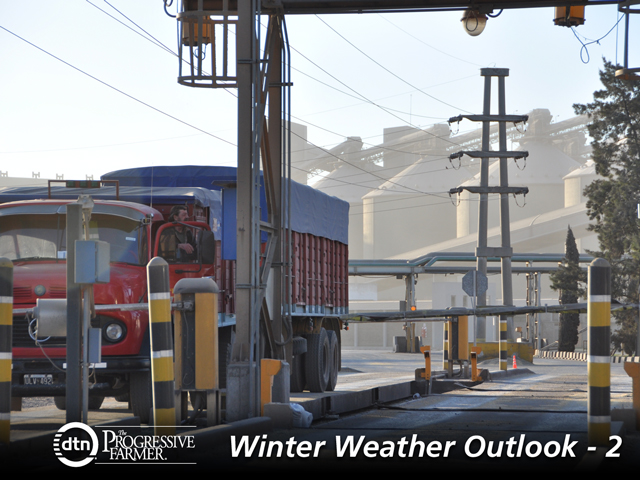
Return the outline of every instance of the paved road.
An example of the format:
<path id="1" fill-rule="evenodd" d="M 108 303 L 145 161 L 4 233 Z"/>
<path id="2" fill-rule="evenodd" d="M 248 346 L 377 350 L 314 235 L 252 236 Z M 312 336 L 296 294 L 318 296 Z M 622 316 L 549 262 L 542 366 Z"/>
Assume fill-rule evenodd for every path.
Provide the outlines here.
<path id="1" fill-rule="evenodd" d="M 533 365 L 520 360 L 517 371 L 511 369 L 506 376 L 492 375 L 492 381 L 442 394 L 422 396 L 316 422 L 307 430 L 299 429 L 275 432 L 266 437 L 271 442 L 308 441 L 314 447 L 320 445 L 317 458 L 303 458 L 294 449 L 291 458 L 287 450 L 270 458 L 232 458 L 232 445 L 219 447 L 218 454 L 228 467 L 264 471 L 270 468 L 312 469 L 356 472 L 360 470 L 397 474 L 407 473 L 480 472 L 504 473 L 531 472 L 590 471 L 599 469 L 619 472 L 640 467 L 640 433 L 628 432 L 620 434 L 621 446 L 612 441 L 610 448 L 588 452 L 587 423 L 587 367 L 585 362 L 536 358 Z M 423 361 L 420 355 L 372 351 L 345 351 L 342 356 L 347 368 L 341 375 L 339 391 L 349 391 L 386 382 L 379 372 L 386 372 L 398 382 L 413 378 L 413 369 L 420 367 Z M 632 396 L 631 381 L 620 364 L 611 364 L 611 405 L 614 412 L 631 408 Z M 497 361 L 486 361 L 481 367 L 497 372 Z M 617 433 L 621 423 L 614 422 L 612 433 Z M 441 357 L 433 355 L 434 365 L 439 365 Z M 246 439 L 255 440 L 256 436 L 247 435 Z"/>
<path id="2" fill-rule="evenodd" d="M 620 433 L 621 445 L 609 448 L 609 454 L 620 456 L 605 457 L 606 449 L 588 453 L 587 424 L 587 368 L 584 362 L 535 358 L 533 365 L 519 360 L 518 369 L 505 376 L 497 375 L 498 364 L 493 360 L 480 365 L 493 373 L 491 381 L 441 394 L 423 395 L 382 404 L 356 412 L 344 412 L 316 420 L 309 428 L 279 429 L 261 429 L 259 424 L 252 428 L 249 421 L 246 430 L 232 430 L 212 438 L 194 436 L 195 448 L 177 452 L 172 465 L 166 457 L 155 463 L 165 473 L 173 464 L 181 472 L 224 471 L 263 473 L 270 470 L 358 472 L 374 470 L 386 474 L 483 471 L 514 473 L 519 472 L 549 472 L 603 469 L 616 472 L 640 466 L 640 435 L 636 432 L 618 432 L 619 423 L 613 424 L 613 433 Z M 400 385 L 413 381 L 415 369 L 425 365 L 421 354 L 399 354 L 381 350 L 347 350 L 343 352 L 343 369 L 334 398 L 350 395 L 354 398 L 382 385 Z M 34 416 L 53 431 L 64 423 L 64 415 L 53 407 L 41 407 L 11 416 L 16 433 L 25 435 L 34 425 Z M 611 364 L 611 402 L 614 413 L 631 407 L 632 398 L 631 381 L 620 364 Z M 123 404 L 110 402 L 99 412 L 92 412 L 90 416 L 93 422 L 107 422 L 112 418 L 130 416 Z M 90 468 L 104 470 L 118 468 L 112 454 L 103 452 Z M 291 398 L 298 403 L 325 401 L 327 396 L 306 393 Z M 431 358 L 435 369 L 441 364 L 441 358 L 436 351 Z M 138 460 L 136 468 L 151 471 L 153 467 Z M 145 433 L 138 428 L 131 436 L 141 436 Z"/>

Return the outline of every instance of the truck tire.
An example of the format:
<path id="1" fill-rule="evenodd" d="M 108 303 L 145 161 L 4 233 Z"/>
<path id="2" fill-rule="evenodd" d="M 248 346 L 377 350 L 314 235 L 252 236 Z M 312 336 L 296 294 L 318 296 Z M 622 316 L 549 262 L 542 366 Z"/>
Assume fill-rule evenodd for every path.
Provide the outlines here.
<path id="1" fill-rule="evenodd" d="M 290 382 L 290 392 L 303 392 L 306 385 L 305 370 L 304 358 L 306 354 L 294 355 L 292 359 Z"/>
<path id="2" fill-rule="evenodd" d="M 305 369 L 307 385 L 310 392 L 324 392 L 329 381 L 330 371 L 330 349 L 329 338 L 325 329 L 322 327 L 319 334 L 307 334 L 307 352 L 305 355 Z"/>
<path id="3" fill-rule="evenodd" d="M 305 357 L 307 349 L 307 342 L 305 338 L 301 337 L 293 337 L 293 346 L 291 371 L 290 382 L 290 392 L 303 392 L 306 385 L 305 368 Z"/>
<path id="4" fill-rule="evenodd" d="M 338 377 L 338 373 L 340 366 L 340 348 L 336 332 L 329 330 L 327 332 L 329 340 L 330 356 L 329 377 L 326 389 L 328 391 L 334 391 L 337 384 Z"/>
<path id="5" fill-rule="evenodd" d="M 151 376 L 150 372 L 136 372 L 130 374 L 130 398 L 132 411 L 135 416 L 139 417 L 141 423 L 149 424 L 151 417 L 151 411 L 153 407 L 152 387 L 151 382 Z"/>
<path id="6" fill-rule="evenodd" d="M 104 400 L 105 396 L 90 396 L 88 400 L 88 410 L 99 410 Z M 60 410 L 66 410 L 66 396 L 57 396 L 53 397 L 55 406 Z"/>

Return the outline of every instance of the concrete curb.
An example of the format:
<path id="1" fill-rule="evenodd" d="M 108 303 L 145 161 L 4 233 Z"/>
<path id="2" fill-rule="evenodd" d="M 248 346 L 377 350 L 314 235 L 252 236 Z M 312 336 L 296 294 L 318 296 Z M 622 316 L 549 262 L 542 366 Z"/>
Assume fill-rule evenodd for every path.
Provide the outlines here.
<path id="1" fill-rule="evenodd" d="M 584 361 L 586 362 L 588 357 L 587 353 L 581 352 L 568 352 L 546 351 L 542 351 L 536 350 L 534 357 L 541 358 L 560 359 Z M 611 357 L 611 363 L 624 363 L 629 362 L 640 363 L 640 356 L 617 356 L 615 357 Z"/>

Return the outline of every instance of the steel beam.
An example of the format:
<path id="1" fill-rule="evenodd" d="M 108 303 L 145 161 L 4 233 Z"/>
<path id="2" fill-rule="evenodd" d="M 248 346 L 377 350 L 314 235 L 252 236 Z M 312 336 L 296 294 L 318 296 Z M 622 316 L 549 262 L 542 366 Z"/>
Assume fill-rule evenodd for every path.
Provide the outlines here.
<path id="1" fill-rule="evenodd" d="M 316 14 L 380 13 L 403 12 L 452 11 L 460 11 L 469 8 L 474 8 L 489 13 L 494 10 L 524 8 L 550 8 L 558 5 L 558 0 L 476 0 L 472 2 L 467 0 L 329 0 L 263 0 L 262 7 L 264 12 L 280 12 L 286 14 Z M 560 3 L 567 6 L 576 5 L 593 6 L 626 3 L 619 0 L 568 0 Z"/>

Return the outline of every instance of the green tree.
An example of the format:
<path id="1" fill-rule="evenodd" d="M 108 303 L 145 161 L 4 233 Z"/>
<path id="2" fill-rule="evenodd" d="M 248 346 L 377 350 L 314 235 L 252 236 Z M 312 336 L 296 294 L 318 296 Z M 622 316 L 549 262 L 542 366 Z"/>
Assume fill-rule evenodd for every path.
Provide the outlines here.
<path id="1" fill-rule="evenodd" d="M 586 281 L 586 273 L 581 268 L 579 262 L 579 253 L 573 233 L 569 225 L 565 245 L 565 256 L 557 271 L 550 275 L 551 283 L 551 288 L 559 292 L 559 302 L 564 305 L 578 303 L 579 298 L 584 296 L 585 290 L 583 285 Z M 579 313 L 575 312 L 560 313 L 559 339 L 558 342 L 558 351 L 564 351 L 573 352 L 578 341 Z"/>
<path id="2" fill-rule="evenodd" d="M 588 197 L 587 206 L 589 216 L 594 222 L 590 228 L 597 234 L 600 246 L 600 252 L 589 252 L 610 262 L 612 270 L 612 298 L 624 303 L 638 302 L 638 284 L 640 269 L 640 236 L 637 209 L 640 202 L 640 82 L 620 80 L 615 77 L 616 66 L 604 59 L 604 67 L 599 76 L 604 88 L 594 92 L 594 101 L 585 105 L 579 104 L 573 105 L 576 114 L 586 114 L 590 119 L 588 130 L 592 140 L 593 151 L 592 156 L 596 166 L 596 172 L 602 177 L 585 188 L 584 194 Z M 623 347 L 630 354 L 635 348 L 638 311 L 625 311 L 614 314 L 618 328 L 612 332 L 612 343 L 618 348 Z"/>

